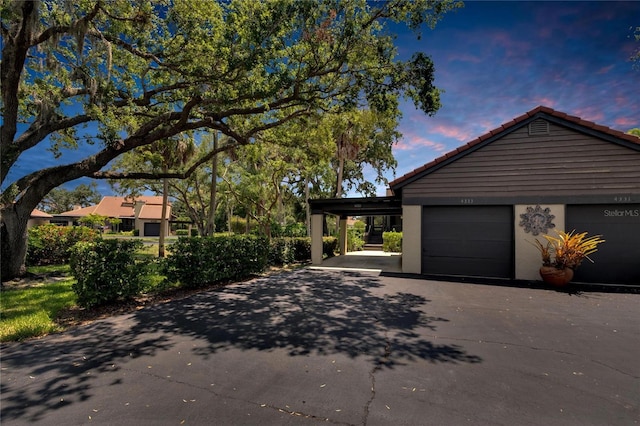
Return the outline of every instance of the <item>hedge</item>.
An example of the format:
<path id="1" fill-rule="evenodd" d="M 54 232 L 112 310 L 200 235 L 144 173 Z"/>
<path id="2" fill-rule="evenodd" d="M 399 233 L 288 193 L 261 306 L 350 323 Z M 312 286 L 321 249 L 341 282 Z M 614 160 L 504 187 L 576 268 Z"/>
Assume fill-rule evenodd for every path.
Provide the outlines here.
<path id="1" fill-rule="evenodd" d="M 338 248 L 338 239 L 335 237 L 323 237 L 323 254 L 327 257 L 333 257 Z"/>
<path id="2" fill-rule="evenodd" d="M 71 271 L 77 281 L 72 287 L 77 296 L 77 304 L 83 307 L 92 307 L 132 297 L 139 293 L 147 273 L 147 269 L 145 263 L 137 263 L 135 259 L 135 252 L 143 246 L 142 241 L 108 239 L 104 240 L 100 239 L 94 242 L 79 242 L 72 248 L 70 261 Z"/>
<path id="3" fill-rule="evenodd" d="M 359 251 L 363 250 L 365 242 L 363 238 L 363 231 L 358 228 L 347 228 L 347 251 L 351 252 L 354 251 Z"/>
<path id="4" fill-rule="evenodd" d="M 39 265 L 61 264 L 68 263 L 71 253 L 71 248 L 78 242 L 82 241 L 87 242 L 94 241 L 99 238 L 99 232 L 84 226 L 75 227 L 67 227 L 48 224 L 30 228 L 28 232 L 28 240 L 26 264 L 30 266 Z"/>
<path id="5" fill-rule="evenodd" d="M 280 237 L 271 239 L 269 251 L 269 264 L 278 266 L 290 263 L 307 261 L 311 259 L 311 239 L 308 237 Z"/>
<path id="6" fill-rule="evenodd" d="M 268 241 L 264 238 L 248 235 L 226 235 L 222 236 L 180 238 L 170 246 L 171 254 L 164 262 L 164 271 L 168 280 L 178 282 L 187 287 L 199 287 L 208 284 L 222 281 L 243 279 L 253 274 L 263 271 L 266 266 L 269 249 Z"/>
<path id="7" fill-rule="evenodd" d="M 383 251 L 388 252 L 402 252 L 402 232 L 395 232 L 383 232 Z"/>

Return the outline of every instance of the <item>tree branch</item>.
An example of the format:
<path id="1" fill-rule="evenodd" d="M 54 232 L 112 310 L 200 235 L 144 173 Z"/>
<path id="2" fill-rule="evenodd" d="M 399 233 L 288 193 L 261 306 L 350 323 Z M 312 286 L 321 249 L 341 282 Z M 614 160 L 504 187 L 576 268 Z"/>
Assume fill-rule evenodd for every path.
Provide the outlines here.
<path id="1" fill-rule="evenodd" d="M 91 21 L 95 18 L 102 7 L 101 0 L 98 0 L 95 5 L 93 9 L 86 15 L 69 25 L 65 26 L 53 26 L 48 28 L 44 31 L 37 37 L 35 39 L 31 45 L 34 46 L 43 43 L 51 38 L 55 35 L 73 32 L 77 28 Z"/>

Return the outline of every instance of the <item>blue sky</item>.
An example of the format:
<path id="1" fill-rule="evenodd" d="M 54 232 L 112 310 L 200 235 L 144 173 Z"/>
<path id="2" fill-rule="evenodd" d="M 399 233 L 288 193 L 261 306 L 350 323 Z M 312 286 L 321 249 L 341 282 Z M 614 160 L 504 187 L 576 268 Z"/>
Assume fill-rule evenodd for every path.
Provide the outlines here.
<path id="1" fill-rule="evenodd" d="M 434 117 L 429 117 L 416 110 L 411 103 L 403 103 L 404 116 L 399 129 L 404 136 L 393 150 L 398 163 L 395 176 L 400 176 L 538 106 L 542 105 L 622 131 L 640 127 L 640 64 L 634 69 L 629 58 L 640 46 L 633 38 L 633 28 L 640 26 L 640 2 L 569 2 L 547 1 L 525 2 L 497 2 L 467 1 L 464 8 L 447 14 L 434 30 L 423 30 L 421 41 L 409 33 L 401 35 L 397 43 L 401 57 L 408 58 L 414 51 L 422 51 L 431 56 L 436 68 L 436 85 L 445 91 L 441 97 L 442 107 Z M 384 188 L 380 187 L 377 195 L 384 195 Z M 391 181 L 395 177 L 390 172 L 387 176 Z"/>
<path id="2" fill-rule="evenodd" d="M 396 44 L 401 59 L 407 59 L 418 50 L 432 56 L 436 70 L 436 85 L 444 91 L 441 98 L 442 107 L 433 118 L 415 109 L 412 102 L 402 102 L 403 117 L 399 129 L 403 136 L 394 149 L 398 165 L 395 175 L 390 171 L 385 176 L 391 181 L 541 104 L 622 131 L 640 127 L 640 64 L 634 69 L 629 58 L 640 46 L 633 38 L 633 28 L 640 26 L 640 2 L 571 2 L 548 1 L 524 2 L 498 2 L 470 1 L 463 8 L 447 14 L 434 30 L 423 29 L 420 41 L 412 33 L 404 32 L 399 35 Z M 41 147 L 36 147 L 20 160 L 13 176 L 32 170 L 56 165 L 57 161 Z M 108 195 L 110 188 L 105 181 L 97 181 L 102 195 Z M 91 181 L 83 179 L 68 183 L 67 188 Z M 64 155 L 64 163 L 77 158 Z M 384 195 L 385 188 L 380 186 L 377 195 Z M 96 149 L 84 146 L 83 151 Z"/>

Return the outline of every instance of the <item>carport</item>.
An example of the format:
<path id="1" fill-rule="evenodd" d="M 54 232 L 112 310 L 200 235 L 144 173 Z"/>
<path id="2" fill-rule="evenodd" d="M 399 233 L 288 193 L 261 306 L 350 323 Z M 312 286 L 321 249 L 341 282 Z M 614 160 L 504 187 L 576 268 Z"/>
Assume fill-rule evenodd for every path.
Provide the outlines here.
<path id="1" fill-rule="evenodd" d="M 322 243 L 323 231 L 323 220 L 325 213 L 339 217 L 339 242 L 340 254 L 346 254 L 347 242 L 347 218 L 350 216 L 401 216 L 402 212 L 401 199 L 393 196 L 385 197 L 355 198 L 323 199 L 309 200 L 311 211 L 312 264 L 317 265 L 321 265 L 323 257 L 323 247 Z"/>

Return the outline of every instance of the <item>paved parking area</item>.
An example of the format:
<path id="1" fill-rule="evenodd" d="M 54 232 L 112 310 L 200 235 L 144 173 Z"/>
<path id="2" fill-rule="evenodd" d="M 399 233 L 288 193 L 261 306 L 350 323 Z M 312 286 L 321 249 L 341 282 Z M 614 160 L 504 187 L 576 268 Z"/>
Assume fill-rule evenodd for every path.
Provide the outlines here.
<path id="1" fill-rule="evenodd" d="M 635 294 L 565 293 L 555 291 L 433 281 L 383 276 L 373 272 L 314 270 L 308 268 L 254 280 L 101 321 L 63 333 L 28 342 L 1 346 L 1 424 L 6 425 L 28 424 L 207 425 L 303 425 L 308 424 L 373 425 L 631 425 L 640 421 L 640 296 Z"/>

